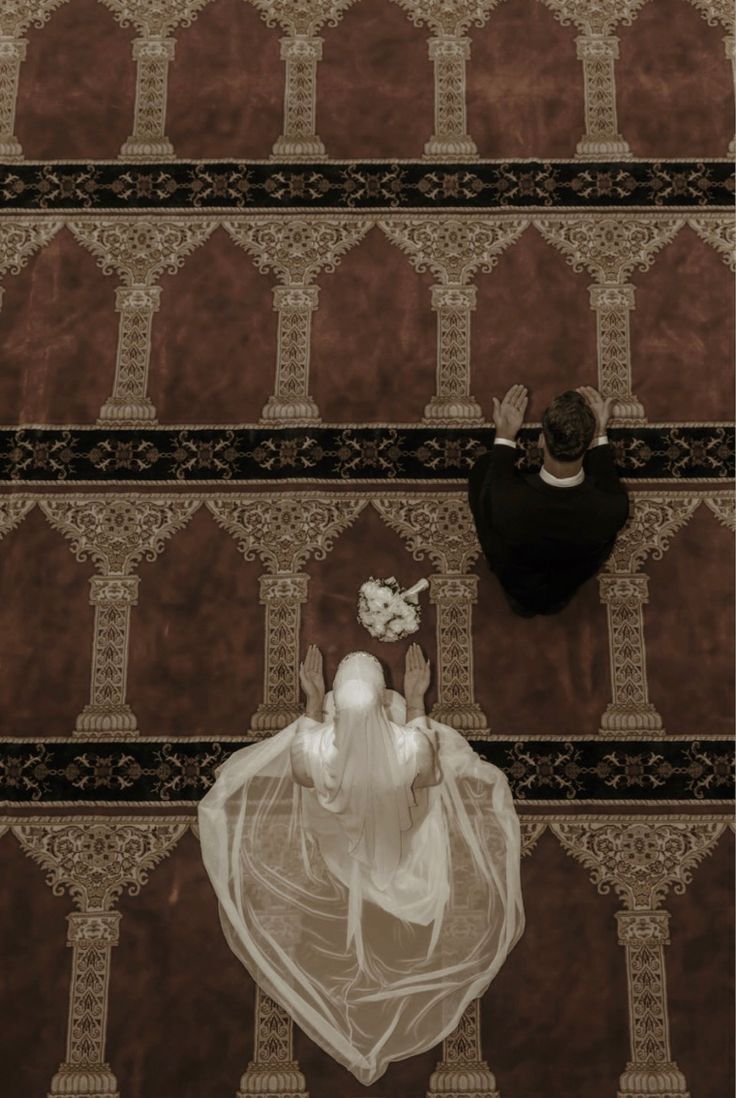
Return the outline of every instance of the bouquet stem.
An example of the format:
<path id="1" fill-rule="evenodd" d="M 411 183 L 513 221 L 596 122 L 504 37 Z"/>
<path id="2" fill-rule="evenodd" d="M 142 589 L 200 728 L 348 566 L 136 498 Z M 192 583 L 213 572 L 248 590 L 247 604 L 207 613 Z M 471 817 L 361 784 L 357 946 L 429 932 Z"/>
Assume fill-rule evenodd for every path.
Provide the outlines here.
<path id="1" fill-rule="evenodd" d="M 402 597 L 406 600 L 410 600 L 416 603 L 419 592 L 429 587 L 429 582 L 426 578 L 422 578 L 411 587 L 402 593 Z"/>

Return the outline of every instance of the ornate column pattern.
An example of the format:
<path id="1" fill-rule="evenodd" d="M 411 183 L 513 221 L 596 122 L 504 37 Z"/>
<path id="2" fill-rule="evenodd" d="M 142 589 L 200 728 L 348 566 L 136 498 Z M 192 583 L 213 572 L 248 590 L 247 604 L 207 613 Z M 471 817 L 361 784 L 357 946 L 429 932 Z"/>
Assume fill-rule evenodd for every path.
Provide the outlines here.
<path id="1" fill-rule="evenodd" d="M 643 420 L 645 414 L 642 404 L 632 396 L 630 336 L 630 313 L 635 307 L 635 288 L 631 283 L 618 284 L 593 284 L 589 289 L 591 307 L 596 311 L 598 371 L 599 386 L 606 394 L 615 398 L 616 416 Z"/>
<path id="2" fill-rule="evenodd" d="M 630 493 L 631 512 L 627 523 L 619 535 L 612 555 L 599 579 L 601 599 L 607 608 L 612 699 L 602 717 L 600 735 L 640 734 L 648 737 L 664 734 L 661 718 L 648 696 L 643 607 L 648 600 L 648 577 L 637 572 L 650 553 L 655 560 L 660 559 L 668 547 L 672 536 L 688 522 L 703 497 L 676 493 L 654 496 L 647 493 Z"/>
<path id="3" fill-rule="evenodd" d="M 83 912 L 67 915 L 68 929 L 67 944 L 73 951 L 66 1057 L 52 1079 L 49 1095 L 113 1095 L 118 1096 L 117 1081 L 108 1063 L 104 1062 L 110 965 L 112 947 L 118 944 L 120 913 Z"/>
<path id="4" fill-rule="evenodd" d="M 644 407 L 632 392 L 629 316 L 634 306 L 634 286 L 625 281 L 635 266 L 642 272 L 650 268 L 659 250 L 671 241 L 685 222 L 683 218 L 606 214 L 591 214 L 578 217 L 558 216 L 535 218 L 533 223 L 545 240 L 560 251 L 575 271 L 586 269 L 598 280 L 589 289 L 591 307 L 597 312 L 598 386 L 604 395 L 614 397 L 613 415 L 620 422 L 636 423 L 645 420 Z"/>
<path id="5" fill-rule="evenodd" d="M 643 606 L 648 600 L 648 577 L 644 575 L 599 575 L 601 600 L 606 606 L 608 614 L 610 669 L 613 699 L 604 712 L 601 723 L 601 734 L 628 732 L 655 734 L 663 734 L 661 717 L 649 700 L 643 627 Z"/>
<path id="6" fill-rule="evenodd" d="M 197 499 L 148 496 L 144 498 L 118 495 L 93 498 L 54 496 L 40 502 L 41 509 L 53 527 L 71 541 L 71 548 L 77 560 L 93 559 L 103 575 L 91 578 L 90 602 L 95 608 L 91 677 L 90 700 L 77 719 L 74 735 L 99 738 L 122 738 L 138 735 L 136 717 L 125 699 L 129 642 L 130 609 L 137 603 L 139 578 L 128 574 L 144 556 L 151 561 L 161 552 L 167 539 L 187 523 L 200 504 Z"/>
<path id="7" fill-rule="evenodd" d="M 155 409 L 147 393 L 147 385 L 150 356 L 150 345 L 153 316 L 160 306 L 160 286 L 134 286 L 130 287 L 118 287 L 116 291 L 116 310 L 120 315 L 114 386 L 113 393 L 101 408 L 99 422 L 120 420 L 126 422 L 141 421 L 155 423 Z"/>
<path id="8" fill-rule="evenodd" d="M 316 97 L 317 63 L 322 57 L 323 38 L 319 37 L 298 36 L 280 39 L 281 58 L 286 64 L 284 103 L 284 130 L 273 146 L 272 159 L 306 160 L 321 159 L 326 156 L 324 144 L 316 133 Z"/>
<path id="9" fill-rule="evenodd" d="M 456 1098 L 500 1098 L 494 1075 L 482 1057 L 480 1038 L 481 1022 L 481 999 L 469 1004 L 456 1029 L 444 1040 L 442 1058 L 430 1079 L 427 1098 L 439 1094 Z M 478 925 L 478 914 L 471 911 L 462 894 L 472 895 L 474 888 L 474 871 L 467 856 L 460 855 L 461 861 L 456 867 L 455 881 L 461 885 L 456 891 L 454 909 L 455 913 L 447 916 L 447 925 L 443 927 L 442 945 L 448 965 L 452 965 L 455 959 L 453 947 L 458 940 L 467 947 L 469 935 L 477 940 L 476 935 L 484 929 Z M 530 855 L 547 825 L 545 818 L 522 817 L 520 821 L 522 858 Z M 489 827 L 488 841 L 492 841 Z"/>
<path id="10" fill-rule="evenodd" d="M 0 220 L 0 276 L 10 273 L 16 276 L 36 251 L 46 246 L 61 228 L 62 221 L 40 219 L 32 222 L 25 219 L 16 221 L 9 218 Z M 3 287 L 0 285 L 0 308 L 2 304 Z"/>
<path id="11" fill-rule="evenodd" d="M 438 659 L 437 674 L 438 700 L 432 711 L 432 716 L 437 720 L 457 728 L 469 731 L 486 728 L 487 719 L 474 699 L 474 672 L 472 638 L 472 606 L 477 600 L 478 577 L 474 574 L 462 575 L 435 574 L 430 577 L 430 600 L 437 606 L 437 634 L 441 641 L 442 660 Z"/>
<path id="12" fill-rule="evenodd" d="M 494 1075 L 482 1057 L 480 1041 L 480 1002 L 476 998 L 465 1010 L 456 1029 L 443 1042 L 442 1059 L 430 1077 L 427 1098 L 437 1095 L 444 1095 L 449 1098 L 500 1098 Z"/>
<path id="13" fill-rule="evenodd" d="M 686 1093 L 686 1083 L 683 1075 L 672 1061 L 669 1032 L 664 946 L 669 944 L 669 912 L 617 912 L 618 942 L 625 947 L 626 955 L 629 1014 L 631 1021 L 631 1062 L 620 1081 L 621 1090 L 636 1094 L 649 1093 L 649 1065 L 657 1064 L 657 1082 L 666 1089 L 666 1093 Z M 641 1065 L 648 1065 L 643 1071 Z"/>
<path id="14" fill-rule="evenodd" d="M 129 705 L 125 702 L 127 678 L 127 658 L 129 647 L 130 611 L 137 603 L 139 577 L 107 577 L 95 576 L 90 579 L 90 603 L 95 609 L 91 678 L 90 701 L 77 719 L 76 732 L 80 734 L 88 732 L 106 732 L 113 729 L 117 732 L 137 733 L 137 721 Z"/>
<path id="15" fill-rule="evenodd" d="M 66 0 L 14 0 L 0 7 L 0 162 L 17 161 L 23 159 L 23 152 L 14 132 L 18 88 L 21 62 L 26 58 L 27 39 L 22 36 L 31 23 L 40 29 L 48 20 L 53 11 Z"/>
<path id="16" fill-rule="evenodd" d="M 470 57 L 471 42 L 469 38 L 457 36 L 430 37 L 428 44 L 429 57 L 434 65 L 435 99 L 434 112 L 435 130 L 423 149 L 425 158 L 433 160 L 452 160 L 460 158 L 477 158 L 477 147 L 467 132 L 466 101 L 466 63 Z"/>
<path id="17" fill-rule="evenodd" d="M 440 573 L 430 577 L 430 600 L 437 605 L 437 676 L 438 698 L 431 714 L 437 720 L 477 737 L 479 732 L 487 733 L 489 721 L 474 698 L 472 623 L 472 605 L 476 598 L 477 576 L 468 573 L 471 565 L 480 552 L 468 506 L 463 496 L 446 494 L 375 497 L 371 502 L 388 526 L 396 531 L 405 541 L 414 560 L 423 560 L 428 555 Z"/>
<path id="18" fill-rule="evenodd" d="M 318 423 L 320 417 L 316 403 L 308 393 L 308 385 L 311 343 L 311 318 L 318 305 L 319 291 L 318 286 L 276 286 L 273 291 L 274 308 L 278 313 L 278 348 L 275 391 L 264 407 L 262 414 L 263 420 L 305 420 Z"/>
<path id="19" fill-rule="evenodd" d="M 4 35 L 0 35 L 0 160 L 5 162 L 21 160 L 23 156 L 22 148 L 14 133 L 17 97 L 21 62 L 26 58 L 27 39 Z"/>
<path id="20" fill-rule="evenodd" d="M 274 289 L 274 307 L 279 314 L 275 391 L 264 407 L 261 420 L 268 423 L 289 425 L 295 422 L 319 422 L 319 411 L 308 390 L 309 381 L 311 314 L 317 307 L 319 290 L 310 284 L 320 271 L 333 272 L 342 256 L 365 236 L 372 224 L 369 219 L 349 216 L 342 218 L 296 215 L 287 218 L 265 215 L 225 222 L 224 227 L 236 243 L 247 251 L 261 272 L 275 271 L 285 284 Z"/>
<path id="21" fill-rule="evenodd" d="M 471 39 L 465 36 L 470 26 L 483 27 L 487 21 L 491 11 L 501 0 L 395 0 L 416 26 L 428 26 L 433 34 L 428 40 L 428 53 L 434 67 L 434 133 L 425 145 L 424 158 L 435 161 L 465 159 L 477 159 L 477 147 L 467 131 L 466 102 L 466 62 L 470 59 Z"/>
<path id="22" fill-rule="evenodd" d="M 417 271 L 431 270 L 440 280 L 440 285 L 432 287 L 432 307 L 438 317 L 437 392 L 425 409 L 424 422 L 462 425 L 483 420 L 481 409 L 470 393 L 470 319 L 476 296 L 475 288 L 466 284 L 478 269 L 490 273 L 503 251 L 517 240 L 529 223 L 527 219 L 502 215 L 488 215 L 481 217 L 458 215 L 436 216 L 417 215 L 378 221 L 379 226 L 389 239 L 406 254 Z"/>
<path id="23" fill-rule="evenodd" d="M 169 65 L 175 56 L 175 40 L 170 38 L 145 38 L 134 39 L 132 46 L 132 54 L 136 64 L 136 95 L 133 132 L 124 143 L 120 152 L 121 158 L 134 160 L 155 159 L 160 160 L 173 159 L 174 149 L 165 132 Z"/>
<path id="24" fill-rule="evenodd" d="M 344 12 L 356 0 L 277 0 L 250 0 L 270 27 L 279 26 L 288 36 L 280 39 L 281 58 L 285 63 L 284 120 L 282 134 L 274 144 L 272 158 L 297 161 L 321 159 L 325 157 L 325 147 L 316 133 L 316 110 L 317 64 L 322 57 L 323 40 L 318 32 L 326 22 L 331 28 L 337 25 Z"/>
<path id="25" fill-rule="evenodd" d="M 241 1079 L 237 1098 L 248 1098 L 252 1095 L 269 1095 L 275 1098 L 302 1098 L 306 1096 L 305 1079 L 293 1055 L 293 1025 L 290 1015 L 256 984 L 255 996 L 254 1052 L 253 1057 Z M 282 949 L 290 952 L 302 936 L 299 911 L 284 905 L 276 907 L 272 896 L 256 885 L 250 892 L 251 901 L 257 909 L 258 920 Z M 290 819 L 285 816 L 273 822 L 265 841 L 267 848 L 262 851 L 264 858 L 286 878 L 298 877 L 303 871 L 300 858 L 290 840 Z"/>
<path id="26" fill-rule="evenodd" d="M 136 95 L 133 131 L 121 148 L 120 157 L 129 160 L 164 160 L 174 158 L 174 149 L 165 133 L 167 101 L 168 68 L 175 55 L 175 39 L 170 35 L 177 26 L 189 26 L 209 0 L 101 0 L 123 28 L 133 24 L 141 36 L 132 43 L 132 54 L 136 64 Z"/>
<path id="27" fill-rule="evenodd" d="M 601 893 L 609 893 L 611 885 L 624 902 L 625 910 L 617 913 L 618 937 L 626 952 L 630 1030 L 631 1058 L 621 1076 L 617 1098 L 639 1098 L 643 1095 L 655 1095 L 661 1098 L 689 1098 L 686 1079 L 672 1058 L 669 1034 L 664 945 L 669 944 L 668 913 L 656 910 L 671 886 L 681 895 L 690 881 L 694 867 L 712 851 L 727 823 L 699 818 L 662 821 L 651 817 L 620 817 L 615 821 L 591 818 L 549 823 L 565 850 L 589 870 L 591 879 Z"/>
<path id="28" fill-rule="evenodd" d="M 265 630 L 267 649 L 264 679 L 264 697 L 252 719 L 251 728 L 260 731 L 278 730 L 297 718 L 301 710 L 298 687 L 298 640 L 300 633 L 301 605 L 307 601 L 308 575 L 295 573 L 290 575 L 265 575 L 260 578 L 260 603 L 266 607 Z M 297 658 L 297 667 L 295 675 L 295 653 Z"/>
<path id="29" fill-rule="evenodd" d="M 576 147 L 576 157 L 583 159 L 600 159 L 604 158 L 627 159 L 632 155 L 628 144 L 619 133 L 617 119 L 614 62 L 619 58 L 619 39 L 613 35 L 585 35 L 576 38 L 577 58 L 583 62 L 586 133 Z"/>
<path id="30" fill-rule="evenodd" d="M 111 949 L 118 942 L 120 914 L 110 909 L 124 890 L 135 896 L 147 879 L 149 871 L 171 851 L 186 828 L 186 823 L 157 823 L 86 819 L 77 823 L 29 823 L 11 827 L 25 853 L 40 865 L 55 896 L 68 889 L 80 911 L 67 915 L 68 929 L 67 943 L 72 950 L 72 969 L 65 1059 L 52 1079 L 48 1098 L 63 1094 L 72 1098 L 118 1098 L 118 1084 L 105 1055 Z"/>
<path id="31" fill-rule="evenodd" d="M 542 0 L 564 26 L 573 23 L 581 33 L 576 39 L 577 56 L 583 65 L 586 131 L 577 147 L 576 154 L 579 159 L 627 159 L 632 156 L 628 144 L 618 132 L 615 80 L 615 62 L 619 56 L 619 41 L 613 30 L 619 24 L 630 25 L 635 15 L 647 0 L 599 0 L 595 3 L 585 0 Z"/>
<path id="32" fill-rule="evenodd" d="M 451 419 L 482 420 L 482 410 L 469 392 L 470 336 L 470 313 L 476 308 L 476 287 L 434 285 L 432 289 L 432 308 L 438 315 L 436 394 L 425 409 L 425 421 Z"/>
<path id="33" fill-rule="evenodd" d="M 289 1015 L 256 985 L 255 998 L 255 1042 L 254 1055 L 240 1081 L 237 1098 L 249 1098 L 253 1095 L 269 1095 L 275 1098 L 304 1098 L 307 1094 L 304 1076 L 293 1056 L 293 1024 Z"/>
<path id="34" fill-rule="evenodd" d="M 94 255 L 106 275 L 115 270 L 122 276 L 124 283 L 116 292 L 116 309 L 120 314 L 119 333 L 113 392 L 102 406 L 98 422 L 134 426 L 155 424 L 155 409 L 147 394 L 152 318 L 160 303 L 160 287 L 153 284 L 156 277 L 165 270 L 172 274 L 182 267 L 185 257 L 205 241 L 215 227 L 216 221 L 152 217 L 116 217 L 107 219 L 76 219 L 68 224 L 76 239 Z"/>
<path id="35" fill-rule="evenodd" d="M 234 537 L 245 560 L 254 560 L 257 555 L 270 572 L 260 580 L 260 600 L 266 606 L 264 649 L 264 699 L 251 720 L 251 729 L 257 734 L 265 735 L 292 722 L 301 712 L 298 675 L 299 653 L 300 606 L 307 599 L 308 577 L 298 571 L 311 554 L 317 559 L 324 559 L 339 534 L 349 527 L 366 504 L 368 500 L 350 496 L 320 496 L 310 492 L 291 497 L 254 493 L 251 497 L 229 496 L 209 498 L 206 504 L 218 524 Z"/>

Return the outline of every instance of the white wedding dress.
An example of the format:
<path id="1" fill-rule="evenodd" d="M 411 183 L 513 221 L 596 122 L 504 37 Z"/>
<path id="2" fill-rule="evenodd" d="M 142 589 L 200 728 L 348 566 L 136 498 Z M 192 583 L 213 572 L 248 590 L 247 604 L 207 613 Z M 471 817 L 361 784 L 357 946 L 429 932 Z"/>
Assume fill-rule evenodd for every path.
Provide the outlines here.
<path id="1" fill-rule="evenodd" d="M 500 770 L 481 759 L 456 730 L 423 717 L 407 723 L 402 696 L 386 689 L 380 663 L 363 652 L 344 658 L 325 702 L 324 723 L 302 717 L 271 738 L 238 751 L 219 769 L 216 782 L 198 806 L 203 860 L 219 901 L 222 925 L 229 944 L 262 989 L 284 1007 L 305 1033 L 367 1086 L 383 1074 L 389 1062 L 414 1055 L 434 1045 L 454 1029 L 469 1001 L 483 994 L 523 930 L 519 826 L 506 779 Z"/>

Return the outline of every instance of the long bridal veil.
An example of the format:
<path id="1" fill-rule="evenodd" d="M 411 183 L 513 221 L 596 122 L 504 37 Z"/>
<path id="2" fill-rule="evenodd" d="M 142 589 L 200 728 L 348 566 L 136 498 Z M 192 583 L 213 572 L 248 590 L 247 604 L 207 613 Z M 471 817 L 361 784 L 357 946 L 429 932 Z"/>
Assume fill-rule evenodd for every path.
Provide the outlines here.
<path id="1" fill-rule="evenodd" d="M 260 987 L 284 1007 L 306 1034 L 368 1086 L 384 1072 L 388 1063 L 427 1050 L 454 1029 L 469 1002 L 484 992 L 522 932 L 524 919 L 519 876 L 520 848 L 519 826 L 504 774 L 478 756 L 455 730 L 424 717 L 407 724 L 404 699 L 386 688 L 379 662 L 362 652 L 343 659 L 326 702 L 324 723 L 303 717 L 269 739 L 236 752 L 219 770 L 216 782 L 198 807 L 203 859 L 219 901 L 222 926 L 228 942 Z"/>

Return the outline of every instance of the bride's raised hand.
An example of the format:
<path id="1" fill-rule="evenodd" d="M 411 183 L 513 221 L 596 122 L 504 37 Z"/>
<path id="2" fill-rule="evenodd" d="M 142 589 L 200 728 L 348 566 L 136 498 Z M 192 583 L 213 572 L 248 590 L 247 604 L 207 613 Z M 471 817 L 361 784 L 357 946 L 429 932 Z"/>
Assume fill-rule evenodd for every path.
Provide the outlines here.
<path id="1" fill-rule="evenodd" d="M 305 657 L 299 668 L 299 675 L 301 686 L 308 701 L 316 701 L 321 704 L 325 694 L 325 687 L 323 673 L 323 657 L 317 645 L 309 645 Z"/>
<path id="2" fill-rule="evenodd" d="M 423 656 L 420 646 L 414 642 L 407 650 L 405 658 L 404 691 L 407 707 L 411 708 L 413 704 L 423 704 L 423 699 L 430 682 L 430 664 Z"/>

